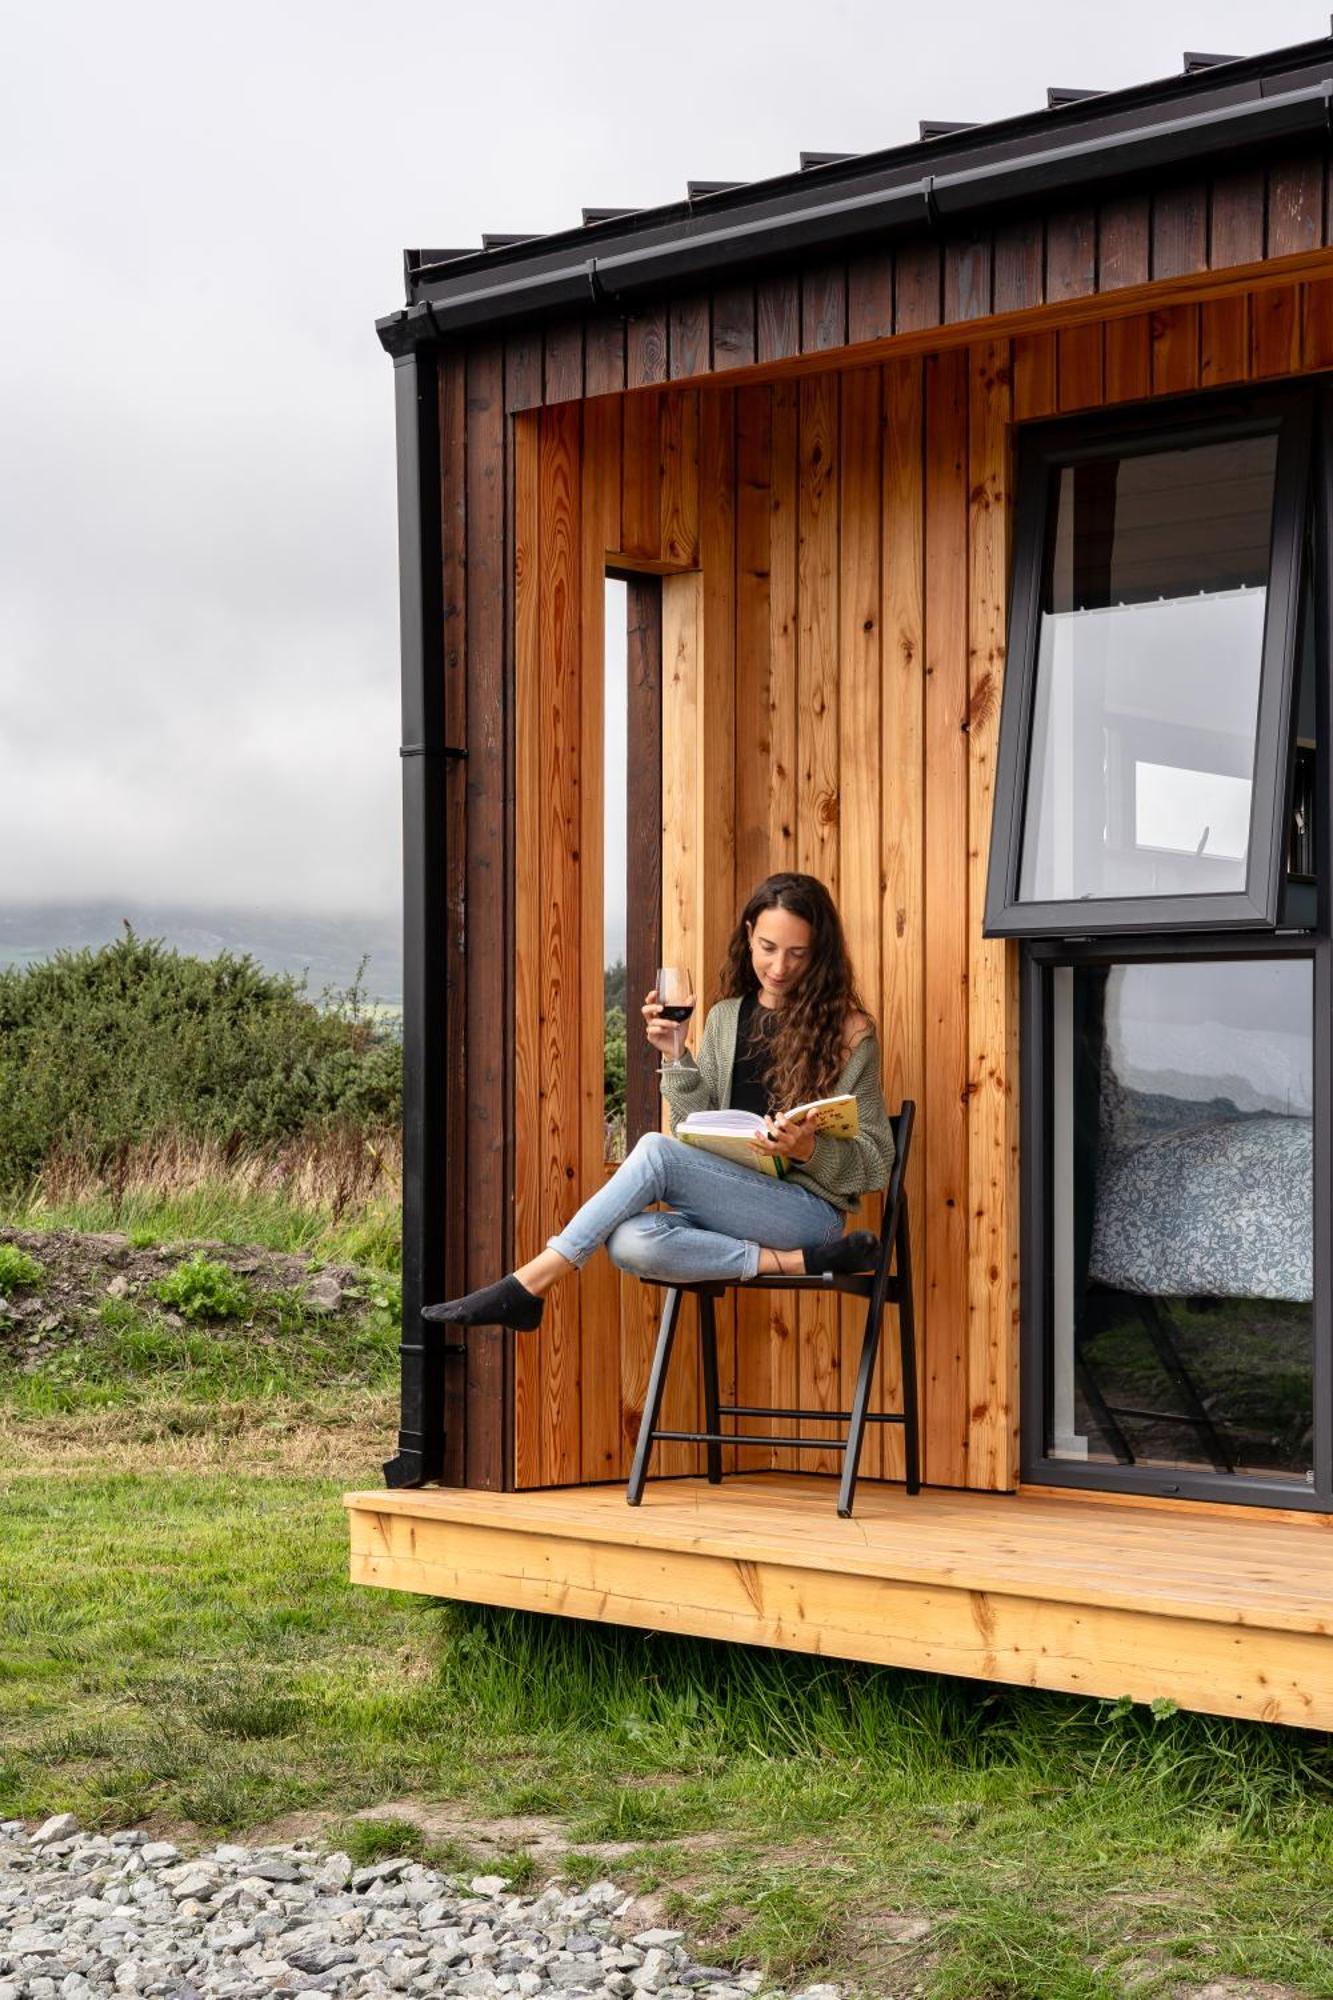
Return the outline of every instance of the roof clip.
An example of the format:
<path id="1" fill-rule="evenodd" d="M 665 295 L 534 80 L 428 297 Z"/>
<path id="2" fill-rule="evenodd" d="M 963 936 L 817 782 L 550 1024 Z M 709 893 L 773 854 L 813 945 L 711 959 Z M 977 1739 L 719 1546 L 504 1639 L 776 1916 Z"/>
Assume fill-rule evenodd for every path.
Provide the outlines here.
<path id="1" fill-rule="evenodd" d="M 425 311 L 436 341 L 443 344 L 446 337 L 437 319 L 433 304 L 429 298 L 423 297 L 420 303 L 425 306 Z"/>
<path id="2" fill-rule="evenodd" d="M 927 222 L 933 227 L 939 223 L 939 211 L 935 193 L 935 177 L 927 175 L 923 180 L 922 191 Z"/>
<path id="3" fill-rule="evenodd" d="M 607 294 L 598 270 L 596 257 L 588 259 L 586 270 L 591 298 L 594 303 L 603 303 L 607 298 Z"/>

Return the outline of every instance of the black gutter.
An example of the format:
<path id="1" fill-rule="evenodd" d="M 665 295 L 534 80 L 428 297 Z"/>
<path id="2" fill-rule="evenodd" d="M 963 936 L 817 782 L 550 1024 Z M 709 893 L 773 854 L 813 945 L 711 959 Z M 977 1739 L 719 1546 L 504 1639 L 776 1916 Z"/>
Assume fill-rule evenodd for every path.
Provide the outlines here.
<path id="1" fill-rule="evenodd" d="M 444 1265 L 446 1126 L 445 946 L 446 816 L 443 806 L 444 734 L 443 617 L 437 371 L 433 355 L 423 352 L 398 358 L 395 368 L 399 536 L 404 866 L 404 976 L 403 1041 L 404 1085 L 403 1260 L 401 1358 L 401 1415 L 398 1455 L 383 1467 L 389 1487 L 415 1486 L 441 1477 L 444 1465 L 446 1344 L 442 1328 L 422 1323 L 421 1307 L 448 1295 Z"/>
<path id="2" fill-rule="evenodd" d="M 607 227 L 593 256 L 586 234 L 536 242 L 527 258 L 499 263 L 475 256 L 466 266 L 425 266 L 414 275 L 415 304 L 377 324 L 381 340 L 390 353 L 484 325 L 494 328 L 559 311 L 631 302 L 646 293 L 764 269 L 792 257 L 932 232 L 1056 195 L 1073 198 L 1178 167 L 1191 167 L 1301 138 L 1327 140 L 1333 125 L 1333 59 L 1322 43 L 1320 61 L 1282 79 L 1293 87 L 1264 90 L 1272 78 L 1250 77 L 1212 90 L 1201 106 L 1199 81 L 1190 84 L 1191 110 L 1155 120 L 1138 105 L 1138 123 L 1125 123 L 1125 110 L 1088 119 L 1072 133 L 1064 111 L 1049 143 L 1032 144 L 1032 120 L 1023 120 L 1025 146 L 997 142 L 967 148 L 966 163 L 950 168 L 955 149 L 932 141 L 932 173 L 920 173 L 920 149 L 910 151 L 914 171 L 905 178 L 904 152 L 862 164 L 850 186 L 844 173 L 837 192 L 820 178 L 819 186 L 767 183 L 695 209 L 647 212 L 626 229 Z"/>

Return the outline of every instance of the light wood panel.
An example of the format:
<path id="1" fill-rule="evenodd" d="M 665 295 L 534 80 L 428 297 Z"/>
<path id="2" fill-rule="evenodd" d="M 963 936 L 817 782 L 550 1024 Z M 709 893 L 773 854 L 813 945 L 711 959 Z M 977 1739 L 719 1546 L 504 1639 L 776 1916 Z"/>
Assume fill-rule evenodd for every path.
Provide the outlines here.
<path id="1" fill-rule="evenodd" d="M 839 831 L 840 797 L 839 736 L 840 661 L 838 656 L 840 583 L 839 460 L 839 376 L 822 375 L 802 381 L 799 391 L 798 599 L 798 647 L 797 658 L 799 777 L 797 824 L 797 865 L 801 871 L 821 878 L 837 901 L 839 894 Z M 839 1304 L 804 1295 L 797 1302 L 799 1407 L 816 1410 L 844 1408 Z M 831 1470 L 836 1461 L 830 1452 L 803 1452 L 812 1472 Z"/>
<path id="2" fill-rule="evenodd" d="M 1228 1519 L 1123 1508 L 1109 1537 L 1097 1510 L 1075 1501 L 1031 1501 L 989 1494 L 905 1494 L 866 1482 L 851 1523 L 836 1520 L 831 1482 L 762 1474 L 711 1488 L 696 1480 L 650 1485 L 642 1509 L 630 1510 L 615 1489 L 501 1495 L 438 1492 L 350 1494 L 353 1579 L 389 1587 L 1084 1694 L 1174 1700 L 1185 1707 L 1322 1729 L 1333 1727 L 1333 1600 L 1323 1585 L 1328 1529 L 1315 1521 L 1268 1523 L 1255 1511 Z"/>

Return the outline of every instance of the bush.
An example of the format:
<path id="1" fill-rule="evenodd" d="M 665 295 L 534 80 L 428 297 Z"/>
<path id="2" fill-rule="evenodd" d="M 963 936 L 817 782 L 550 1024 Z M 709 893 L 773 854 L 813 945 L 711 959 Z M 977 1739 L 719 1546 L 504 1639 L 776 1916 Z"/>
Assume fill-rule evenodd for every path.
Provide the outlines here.
<path id="1" fill-rule="evenodd" d="M 36 1285 L 44 1274 L 44 1267 L 36 1260 L 14 1245 L 0 1242 L 0 1297 L 6 1296 L 17 1290 Z"/>
<path id="2" fill-rule="evenodd" d="M 184 1318 L 192 1321 L 244 1319 L 252 1310 L 250 1287 L 226 1265 L 196 1255 L 153 1285 L 152 1293 L 162 1303 L 176 1310 Z"/>
<path id="3" fill-rule="evenodd" d="M 138 939 L 128 928 L 124 937 L 96 951 L 63 952 L 41 963 L 0 973 L 0 1192 L 18 1192 L 56 1154 L 107 1173 L 128 1150 L 169 1134 L 241 1148 L 274 1144 L 338 1126 L 386 1127 L 401 1117 L 401 1050 L 398 1038 L 367 1015 L 357 988 L 321 1008 L 291 976 L 266 974 L 251 958 L 227 953 L 206 961 L 170 952 L 159 941 Z"/>

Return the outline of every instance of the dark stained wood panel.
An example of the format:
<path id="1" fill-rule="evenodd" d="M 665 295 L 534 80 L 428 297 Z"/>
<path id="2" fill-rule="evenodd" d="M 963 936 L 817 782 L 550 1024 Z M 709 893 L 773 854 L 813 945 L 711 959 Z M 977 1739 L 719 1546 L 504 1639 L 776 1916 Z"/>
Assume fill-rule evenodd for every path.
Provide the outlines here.
<path id="1" fill-rule="evenodd" d="M 991 310 L 992 246 L 990 235 L 976 235 L 947 241 L 944 247 L 943 296 L 943 314 L 945 323 L 965 322 L 987 316 Z"/>
<path id="2" fill-rule="evenodd" d="M 622 318 L 609 316 L 589 321 L 585 340 L 585 391 L 589 398 L 623 391 L 626 385 L 626 323 Z"/>
<path id="3" fill-rule="evenodd" d="M 1001 225 L 995 232 L 993 259 L 993 309 L 997 314 L 1034 308 L 1044 302 L 1044 227 L 1040 217 L 1027 217 Z"/>
<path id="4" fill-rule="evenodd" d="M 1207 189 L 1200 184 L 1174 189 L 1155 197 L 1152 204 L 1151 235 L 1151 277 L 1157 281 L 1202 271 L 1207 267 Z"/>
<path id="5" fill-rule="evenodd" d="M 902 245 L 895 255 L 895 333 L 928 330 L 940 325 L 942 310 L 942 274 L 940 247 L 934 241 Z"/>
<path id="6" fill-rule="evenodd" d="M 544 402 L 550 405 L 581 399 L 584 393 L 584 329 L 582 320 L 572 320 L 551 325 L 546 328 L 544 371 Z"/>
<path id="7" fill-rule="evenodd" d="M 632 389 L 666 382 L 668 361 L 666 308 L 663 303 L 631 313 L 627 323 L 626 344 L 626 387 Z"/>
<path id="8" fill-rule="evenodd" d="M 706 373 L 710 366 L 710 305 L 706 293 L 672 300 L 668 308 L 669 376 L 672 381 Z"/>
<path id="9" fill-rule="evenodd" d="M 803 272 L 801 282 L 801 348 L 804 353 L 826 352 L 847 345 L 847 307 L 845 266 L 840 263 L 827 263 Z"/>
<path id="10" fill-rule="evenodd" d="M 1147 283 L 1150 276 L 1150 205 L 1147 195 L 1122 197 L 1103 206 L 1099 214 L 1098 270 L 1100 291 L 1109 292 Z"/>
<path id="11" fill-rule="evenodd" d="M 893 333 L 893 253 L 884 250 L 853 259 L 848 268 L 848 338 L 851 343 L 886 338 Z"/>
<path id="12" fill-rule="evenodd" d="M 756 357 L 756 303 L 753 285 L 737 285 L 722 289 L 714 295 L 712 307 L 712 367 L 719 372 L 753 364 Z"/>
<path id="13" fill-rule="evenodd" d="M 1324 242 L 1324 163 L 1318 156 L 1285 161 L 1268 169 L 1268 256 L 1276 258 L 1311 250 Z"/>
<path id="14" fill-rule="evenodd" d="M 467 517 L 466 466 L 466 365 L 463 353 L 455 349 L 441 357 L 438 388 L 441 471 L 441 529 L 444 708 L 444 741 L 460 748 L 467 744 L 466 549 Z M 466 763 L 449 759 L 440 774 L 445 814 L 445 1065 L 444 1108 L 446 1145 L 453 1157 L 466 1156 L 467 1102 L 466 972 L 467 836 Z M 466 1363 L 446 1363 L 444 1393 L 445 1449 L 442 1478 L 449 1484 L 467 1484 L 466 1437 Z M 467 1215 L 462 1186 L 451 1175 L 445 1189 L 444 1296 L 456 1296 L 467 1287 Z M 491 1411 L 492 1425 L 503 1425 L 503 1411 Z"/>
<path id="15" fill-rule="evenodd" d="M 528 328 L 510 335 L 505 342 L 505 409 L 511 413 L 539 407 L 543 399 L 543 340 L 540 328 Z"/>
<path id="16" fill-rule="evenodd" d="M 1046 233 L 1046 300 L 1050 302 L 1088 296 L 1096 290 L 1096 263 L 1097 237 L 1095 212 L 1089 208 L 1080 208 L 1049 217 Z"/>
<path id="17" fill-rule="evenodd" d="M 1210 263 L 1214 270 L 1253 263 L 1263 258 L 1265 233 L 1265 177 L 1261 169 L 1248 169 L 1218 176 L 1211 186 L 1209 227 Z"/>
<path id="18" fill-rule="evenodd" d="M 540 912 L 539 1164 L 543 1239 L 563 1227 L 578 1206 L 580 1166 L 580 747 L 580 408 L 571 404 L 543 412 L 539 484 L 541 513 L 538 624 L 540 669 L 539 712 L 542 782 Z M 548 1300 L 542 1328 L 541 1480 L 549 1484 L 578 1481 L 581 1470 L 579 1295 L 573 1283 L 556 1286 Z"/>
<path id="19" fill-rule="evenodd" d="M 760 362 L 776 361 L 795 355 L 800 349 L 800 300 L 799 279 L 792 274 L 760 280 L 756 291 L 757 357 Z"/>
<path id="20" fill-rule="evenodd" d="M 468 685 L 466 982 L 467 1000 L 467 1273 L 469 1289 L 494 1280 L 489 1274 L 508 1269 L 510 1160 L 505 1112 L 511 1044 L 507 921 L 511 842 L 507 774 L 510 701 L 506 685 L 505 552 L 509 537 L 506 509 L 502 349 L 496 344 L 470 350 L 466 372 L 467 458 L 466 652 Z M 489 1328 L 469 1331 L 466 1370 L 468 1482 L 496 1489 L 507 1483 L 505 1440 L 494 1414 L 507 1408 L 505 1333 Z"/>

